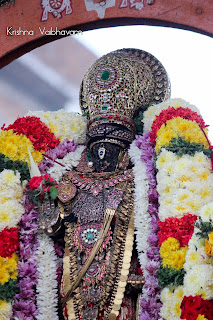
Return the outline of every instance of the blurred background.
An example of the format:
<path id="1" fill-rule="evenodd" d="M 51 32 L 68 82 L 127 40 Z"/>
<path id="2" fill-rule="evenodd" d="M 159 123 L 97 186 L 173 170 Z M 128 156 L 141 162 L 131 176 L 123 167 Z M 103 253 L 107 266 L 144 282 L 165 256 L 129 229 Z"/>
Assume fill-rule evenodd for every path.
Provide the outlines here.
<path id="1" fill-rule="evenodd" d="M 182 98 L 195 105 L 199 108 L 206 123 L 210 125 L 210 138 L 213 142 L 213 114 L 212 91 L 213 63 L 212 65 L 213 38 L 188 31 L 162 27 L 142 26 L 124 26 L 111 28 L 99 29 L 60 39 L 36 49 L 27 54 L 0 70 L 0 122 L 8 124 L 13 122 L 19 116 L 23 116 L 30 110 L 56 110 L 62 108 L 67 110 L 80 112 L 78 98 L 79 87 L 84 74 L 93 62 L 102 55 L 114 50 L 122 48 L 138 48 L 149 52 L 161 61 L 168 73 L 171 81 L 172 93 L 173 98 Z"/>

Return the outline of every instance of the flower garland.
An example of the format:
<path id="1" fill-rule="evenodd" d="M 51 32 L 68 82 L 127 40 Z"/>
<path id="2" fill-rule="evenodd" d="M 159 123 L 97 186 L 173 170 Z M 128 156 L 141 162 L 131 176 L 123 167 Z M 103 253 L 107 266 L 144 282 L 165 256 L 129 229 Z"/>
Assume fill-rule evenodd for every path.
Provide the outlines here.
<path id="1" fill-rule="evenodd" d="M 19 249 L 20 260 L 18 264 L 18 269 L 19 279 L 18 286 L 19 292 L 15 296 L 13 307 L 13 315 L 15 319 L 21 319 L 36 320 L 37 311 L 36 300 L 37 271 L 37 267 L 36 252 L 38 245 L 37 235 L 38 225 L 38 216 L 39 214 L 34 204 L 30 202 L 25 195 L 23 201 L 24 199 L 25 212 L 22 216 L 21 220 L 19 224 L 20 228 L 19 235 L 20 233 L 20 251 Z"/>
<path id="2" fill-rule="evenodd" d="M 37 111 L 33 112 L 31 111 L 27 114 L 30 116 L 35 116 L 39 118 L 42 122 L 46 124 L 52 133 L 62 142 L 66 139 L 73 140 L 77 143 L 81 143 L 85 142 L 86 138 L 86 130 L 87 122 L 86 118 L 75 112 L 67 112 L 63 109 L 53 112 L 49 112 Z"/>
<path id="3" fill-rule="evenodd" d="M 144 164 L 141 160 L 141 150 L 137 146 L 137 141 L 133 141 L 131 145 L 129 150 L 129 154 L 134 165 L 133 169 L 135 185 L 135 198 L 134 203 L 135 217 L 136 239 L 138 255 L 140 264 L 144 275 L 148 274 L 147 273 L 146 267 L 148 260 L 146 255 L 146 251 L 149 247 L 148 241 L 148 237 L 150 232 L 150 227 L 151 219 L 148 213 L 148 193 L 149 187 L 147 178 L 146 173 L 146 169 Z"/>
<path id="4" fill-rule="evenodd" d="M 19 238 L 17 225 L 24 211 L 24 209 L 21 203 L 22 191 L 19 171 L 15 173 L 11 170 L 4 169 L 0 174 L 0 318 L 3 320 L 9 320 L 12 315 L 12 302 L 16 293 L 17 275 L 17 266 L 19 257 L 18 257 L 17 253 L 19 246 Z"/>
<path id="5" fill-rule="evenodd" d="M 168 107 L 172 107 L 176 109 L 177 108 L 181 107 L 183 108 L 187 108 L 195 112 L 199 115 L 200 113 L 198 108 L 182 99 L 178 98 L 173 98 L 175 99 L 170 99 L 163 102 L 159 104 L 149 107 L 144 113 L 143 121 L 144 125 L 144 132 L 151 132 L 151 128 L 154 121 L 157 116 L 164 110 L 168 109 Z"/>
<path id="6" fill-rule="evenodd" d="M 143 287 L 143 292 L 141 302 L 141 306 L 142 310 L 140 316 L 140 320 L 145 320 L 158 319 L 161 306 L 161 304 L 159 301 L 159 296 L 160 288 L 158 284 L 157 276 L 157 272 L 160 265 L 160 259 L 157 234 L 158 228 L 158 194 L 156 191 L 156 179 L 155 174 L 154 161 L 155 153 L 153 147 L 150 142 L 150 137 L 149 133 L 144 135 L 142 137 L 138 137 L 136 141 L 137 146 L 142 150 L 141 157 L 141 161 L 145 164 L 146 174 L 148 181 L 149 186 L 148 195 L 149 204 L 148 207 L 148 212 L 151 218 L 149 229 L 149 235 L 147 239 L 149 246 L 145 252 L 148 259 L 149 259 L 145 267 L 146 271 L 145 276 L 145 283 Z"/>
<path id="7" fill-rule="evenodd" d="M 38 234 L 38 242 L 39 244 L 36 252 L 37 260 L 38 271 L 37 294 L 37 302 L 38 314 L 36 318 L 38 320 L 58 320 L 57 303 L 58 298 L 57 285 L 58 285 L 57 280 L 57 270 L 58 268 L 57 257 L 55 253 L 53 240 L 43 233 Z"/>
<path id="8" fill-rule="evenodd" d="M 29 156 L 27 146 L 29 147 L 30 151 L 32 154 L 33 158 L 36 162 L 38 164 L 40 163 L 43 157 L 42 152 L 39 151 L 34 149 L 32 142 L 26 136 L 21 134 L 19 135 L 15 134 L 12 129 L 6 131 L 2 130 L 0 133 L 0 153 L 4 155 L 13 161 L 21 161 L 26 162 L 30 164 L 29 160 Z"/>
<path id="9" fill-rule="evenodd" d="M 71 161 L 72 166 L 78 163 L 83 146 L 78 147 L 74 141 L 70 142 L 67 137 L 75 138 L 77 142 L 84 140 L 86 129 L 86 120 L 78 114 L 70 114 L 62 110 L 55 113 L 38 113 L 42 117 L 30 116 L 19 118 L 11 125 L 6 128 L 3 126 L 0 135 L 0 256 L 0 267 L 1 271 L 0 282 L 0 319 L 10 320 L 13 312 L 13 319 L 36 319 L 38 313 L 36 300 L 42 296 L 42 282 L 36 292 L 37 278 L 37 264 L 42 261 L 36 259 L 36 255 L 38 244 L 37 236 L 38 224 L 38 213 L 34 204 L 33 205 L 25 195 L 21 204 L 21 199 L 23 195 L 23 190 L 29 177 L 29 157 L 27 147 L 28 146 L 32 155 L 34 160 L 39 164 L 53 173 L 58 171 L 53 160 L 42 160 L 44 152 L 55 155 L 54 161 L 58 158 L 64 162 L 66 169 L 71 169 L 67 162 Z M 53 276 L 55 279 L 60 277 L 61 266 L 57 266 Z M 54 309 L 58 302 L 51 300 L 52 308 Z M 18 270 L 18 293 L 16 281 L 17 272 Z M 54 251 L 54 245 L 51 241 L 49 245 Z M 19 252 L 20 261 L 18 263 L 18 257 L 15 251 Z M 17 226 L 19 222 L 19 239 Z M 12 307 L 12 305 L 15 294 L 15 299 Z M 60 146 L 60 140 L 63 141 Z"/>
<path id="10" fill-rule="evenodd" d="M 6 169 L 11 170 L 15 171 L 14 172 L 18 171 L 20 174 L 20 178 L 22 183 L 25 180 L 29 180 L 30 178 L 29 167 L 27 163 L 28 162 L 18 161 L 19 160 L 14 161 L 10 160 L 10 158 L 2 154 L 0 154 L 0 172 L 1 172 Z"/>
<path id="11" fill-rule="evenodd" d="M 197 122 L 201 128 L 205 128 L 205 124 L 201 116 L 200 116 L 195 112 L 189 109 L 190 108 L 185 108 L 179 107 L 176 109 L 172 107 L 168 107 L 168 109 L 164 110 L 157 116 L 156 117 L 152 125 L 150 135 L 151 142 L 154 143 L 156 142 L 157 132 L 161 127 L 164 124 L 169 120 L 174 119 L 172 118 L 180 117 L 188 120 Z"/>
<path id="12" fill-rule="evenodd" d="M 209 144 L 203 131 L 205 125 L 201 117 L 195 112 L 198 110 L 191 111 L 192 107 L 187 103 L 180 100 L 171 100 L 150 108 L 145 113 L 144 122 L 145 130 L 152 132 L 150 134 L 152 143 L 156 142 L 155 149 L 157 155 L 155 164 L 157 169 L 157 191 L 159 195 L 159 229 L 158 233 L 161 259 L 161 263 L 157 272 L 158 282 L 161 288 L 160 298 L 162 305 L 160 312 L 161 318 L 167 320 L 175 320 L 184 319 L 189 320 L 208 319 L 212 319 L 211 315 L 204 312 L 206 306 L 210 307 L 212 298 L 206 294 L 209 292 L 209 279 L 211 279 L 211 269 L 210 267 L 208 273 L 203 270 L 208 267 L 195 266 L 196 256 L 195 252 L 190 253 L 194 236 L 197 231 L 197 226 L 194 230 L 194 225 L 200 210 L 213 199 L 213 194 L 211 186 L 213 181 L 213 177 L 210 168 L 210 159 Z M 141 315 L 143 319 L 154 319 L 147 307 L 147 300 L 143 298 L 141 304 L 142 310 Z M 209 253 L 213 252 L 211 248 L 210 238 L 207 236 L 203 245 L 202 253 L 206 254 L 204 250 Z M 202 299 L 201 307 L 193 306 L 189 307 L 194 295 Z M 207 280 L 201 280 L 201 276 L 204 272 L 208 275 Z M 193 268 L 190 269 L 188 261 L 190 257 Z M 206 289 L 201 292 L 201 285 Z M 159 310 L 155 307 L 157 313 Z M 190 317 L 190 314 L 195 316 Z M 194 308 L 193 312 L 190 311 Z"/>
<path id="13" fill-rule="evenodd" d="M 194 233 L 189 243 L 189 249 L 186 256 L 186 260 L 184 267 L 186 274 L 184 280 L 183 293 L 184 297 L 181 304 L 181 319 L 192 320 L 202 316 L 209 320 L 213 318 L 213 284 L 211 279 L 213 278 L 213 258 L 212 252 L 213 225 L 212 221 L 213 217 L 213 202 L 210 202 L 202 208 L 200 212 L 199 219 L 196 223 Z"/>
<path id="14" fill-rule="evenodd" d="M 36 151 L 37 150 L 42 151 L 46 151 L 51 148 L 53 148 L 59 144 L 59 139 L 56 139 L 53 133 L 51 133 L 48 127 L 37 117 L 31 116 L 33 117 L 27 116 L 26 117 L 22 117 L 17 119 L 12 125 L 10 125 L 6 128 L 5 129 L 5 125 L 0 129 L 5 130 L 13 130 L 13 132 L 19 135 L 23 134 L 24 135 L 31 141 Z"/>
<path id="15" fill-rule="evenodd" d="M 160 196 L 159 203 L 160 201 L 159 216 L 160 220 L 165 221 L 165 219 L 171 216 L 179 218 L 187 213 L 193 214 L 197 215 L 202 206 L 211 201 L 213 195 L 213 191 L 211 187 L 213 180 L 213 178 L 210 172 L 210 159 L 201 152 L 197 152 L 194 157 L 188 155 L 184 155 L 180 158 L 175 154 L 170 151 L 163 149 L 157 160 L 156 165 L 158 170 L 157 177 L 158 183 L 157 190 Z"/>
<path id="16" fill-rule="evenodd" d="M 157 132 L 156 144 L 155 149 L 156 153 L 159 154 L 162 147 L 167 146 L 168 146 L 171 140 L 173 139 L 177 139 L 180 137 L 185 140 L 190 142 L 191 143 L 195 143 L 204 145 L 204 148 L 208 149 L 208 143 L 205 136 L 197 122 L 190 120 L 184 119 L 178 116 L 170 120 L 167 120 L 165 124 L 164 122 Z"/>
<path id="17" fill-rule="evenodd" d="M 77 166 L 81 158 L 82 153 L 85 148 L 85 146 L 73 146 L 69 144 L 69 141 L 65 141 L 66 145 L 64 143 L 58 146 L 56 150 L 52 150 L 46 154 L 44 154 L 48 156 L 39 167 L 42 168 L 42 172 L 46 172 L 54 179 L 58 182 L 59 182 L 65 172 L 73 170 L 72 169 L 72 168 Z M 68 151 L 71 150 L 70 152 Z"/>
<path id="18" fill-rule="evenodd" d="M 42 174 L 47 173 L 48 170 L 56 164 L 55 160 L 59 159 L 59 162 L 61 161 L 60 159 L 63 159 L 65 155 L 70 152 L 74 152 L 76 150 L 77 146 L 77 144 L 73 141 L 75 140 L 70 141 L 67 139 L 66 139 L 56 147 L 53 149 L 48 150 L 45 154 L 45 156 L 39 166 L 39 170 L 40 170 Z"/>

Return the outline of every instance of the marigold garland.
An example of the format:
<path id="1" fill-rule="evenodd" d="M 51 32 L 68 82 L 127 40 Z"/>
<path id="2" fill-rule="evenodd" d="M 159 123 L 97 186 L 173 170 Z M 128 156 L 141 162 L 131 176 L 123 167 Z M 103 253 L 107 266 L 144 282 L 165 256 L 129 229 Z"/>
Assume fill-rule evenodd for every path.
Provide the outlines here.
<path id="1" fill-rule="evenodd" d="M 165 101 L 156 105 L 154 105 L 148 108 L 144 113 L 143 121 L 144 125 L 144 132 L 151 132 L 151 128 L 154 121 L 157 116 L 164 110 L 168 109 L 168 107 L 172 107 L 176 109 L 180 107 L 185 108 L 187 108 L 196 112 L 199 116 L 200 112 L 198 108 L 182 99 L 178 98 L 174 98 Z"/>
<path id="2" fill-rule="evenodd" d="M 6 128 L 4 126 L 0 129 L 5 130 L 10 130 L 12 129 L 14 133 L 16 133 L 19 135 L 25 135 L 32 143 L 35 149 L 36 150 L 43 151 L 47 151 L 48 149 L 56 147 L 60 142 L 55 136 L 49 129 L 38 117 L 32 116 L 25 116 L 27 117 L 22 117 L 17 119 L 14 123 L 10 125 Z"/>
<path id="3" fill-rule="evenodd" d="M 211 233 L 213 229 L 209 231 L 205 237 L 205 241 L 197 240 L 195 233 L 200 233 L 197 237 L 206 232 L 207 225 L 202 221 L 202 230 L 198 231 L 197 227 L 194 228 L 195 221 L 200 209 L 213 199 L 212 187 L 213 177 L 211 173 L 209 143 L 205 135 L 202 130 L 205 126 L 204 122 L 197 112 L 192 111 L 188 108 L 186 102 L 183 109 L 181 104 L 175 106 L 175 108 L 170 108 L 168 103 L 166 108 L 166 103 L 160 106 L 156 106 L 156 113 L 153 109 L 149 114 L 149 108 L 146 112 L 146 118 L 148 124 L 144 126 L 152 128 L 151 137 L 153 143 L 156 142 L 155 149 L 158 155 L 156 159 L 157 177 L 160 208 L 159 209 L 159 236 L 160 252 L 162 259 L 161 265 L 158 271 L 158 279 L 159 283 L 163 289 L 161 293 L 161 300 L 163 303 L 161 310 L 161 317 L 166 320 L 179 319 L 182 311 L 181 303 L 184 296 L 199 295 L 204 299 L 212 299 L 209 279 L 213 277 L 213 266 L 209 263 L 212 258 Z M 201 319 L 205 316 L 202 312 L 198 312 L 193 320 Z M 205 280 L 200 277 L 200 274 L 206 274 Z M 179 290 L 178 299 L 173 293 Z M 187 320 L 192 320 L 188 314 Z M 185 319 L 182 315 L 180 319 Z M 207 317 L 208 320 L 213 319 Z"/>
<path id="4" fill-rule="evenodd" d="M 168 146 L 170 141 L 175 138 L 177 139 L 180 137 L 183 139 L 192 143 L 203 144 L 205 148 L 209 147 L 208 143 L 204 134 L 197 123 L 193 121 L 184 119 L 180 117 L 177 117 L 170 120 L 163 124 L 157 132 L 156 145 L 155 150 L 158 155 L 160 151 L 163 146 Z"/>
<path id="5" fill-rule="evenodd" d="M 161 127 L 164 124 L 169 120 L 173 119 L 174 118 L 180 117 L 187 120 L 194 121 L 199 125 L 199 127 L 204 129 L 206 125 L 204 121 L 200 115 L 193 111 L 188 108 L 182 108 L 181 106 L 176 109 L 172 107 L 168 107 L 167 109 L 162 111 L 155 119 L 152 125 L 150 136 L 151 142 L 154 143 L 156 142 L 157 134 L 157 132 Z"/>
<path id="6" fill-rule="evenodd" d="M 30 164 L 28 151 L 27 148 L 27 144 L 29 148 L 34 160 L 38 163 L 40 163 L 43 157 L 41 152 L 38 151 L 34 149 L 32 142 L 26 136 L 22 135 L 18 135 L 13 132 L 13 130 L 10 130 L 6 131 L 2 130 L 0 133 L 0 153 L 4 154 L 5 156 L 10 158 L 10 160 L 15 161 L 21 161 L 26 162 Z"/>

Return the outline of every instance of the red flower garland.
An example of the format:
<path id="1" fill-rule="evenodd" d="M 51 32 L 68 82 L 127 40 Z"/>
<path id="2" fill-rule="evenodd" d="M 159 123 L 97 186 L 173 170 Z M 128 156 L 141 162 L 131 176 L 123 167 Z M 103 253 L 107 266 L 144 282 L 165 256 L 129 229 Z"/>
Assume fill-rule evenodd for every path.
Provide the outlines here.
<path id="1" fill-rule="evenodd" d="M 56 138 L 54 134 L 50 132 L 50 131 L 46 124 L 43 123 L 38 117 L 32 116 L 25 116 L 27 117 L 18 118 L 13 124 L 8 126 L 6 129 L 4 124 L 1 129 L 3 130 L 8 130 L 13 129 L 14 133 L 21 134 L 25 135 L 28 139 L 29 138 L 33 145 L 35 149 L 36 150 L 43 151 L 47 152 L 46 151 L 57 146 L 60 142 L 60 140 Z"/>
<path id="2" fill-rule="evenodd" d="M 152 125 L 150 136 L 151 142 L 154 143 L 156 142 L 157 134 L 157 132 L 163 124 L 167 121 L 172 119 L 176 117 L 181 117 L 185 119 L 197 122 L 198 124 L 201 128 L 205 128 L 205 123 L 201 116 L 196 113 L 188 108 L 186 108 L 180 107 L 176 109 L 173 107 L 171 107 L 169 105 L 168 109 L 164 110 L 157 116 L 156 117 Z"/>
<path id="3" fill-rule="evenodd" d="M 181 319 L 192 320 L 196 320 L 199 314 L 204 315 L 204 317 L 208 319 L 208 320 L 212 320 L 213 318 L 213 300 L 207 300 L 203 299 L 199 296 L 189 296 L 187 297 L 185 296 L 182 301 L 181 306 L 182 312 L 180 317 Z"/>
<path id="4" fill-rule="evenodd" d="M 5 228 L 4 230 L 0 232 L 0 256 L 4 258 L 8 257 L 9 258 L 11 257 L 14 252 L 18 249 L 19 245 L 19 240 L 18 229 L 16 228 L 11 228 L 9 229 Z"/>
<path id="5" fill-rule="evenodd" d="M 184 246 L 188 245 L 188 243 L 194 231 L 194 224 L 197 219 L 197 216 L 189 214 L 187 214 L 180 218 L 171 217 L 166 219 L 165 218 L 165 222 L 161 222 L 161 221 L 158 222 L 160 230 L 158 233 L 159 241 L 159 245 L 160 245 L 170 237 L 172 237 L 176 239 L 180 242 L 180 246 Z"/>

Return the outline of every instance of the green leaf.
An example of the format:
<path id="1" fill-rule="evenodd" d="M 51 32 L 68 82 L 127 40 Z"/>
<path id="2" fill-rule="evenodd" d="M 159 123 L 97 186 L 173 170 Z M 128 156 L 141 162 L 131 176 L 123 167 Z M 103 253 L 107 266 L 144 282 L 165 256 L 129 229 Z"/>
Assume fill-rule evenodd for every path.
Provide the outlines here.
<path id="1" fill-rule="evenodd" d="M 49 192 L 51 199 L 55 200 L 58 194 L 58 188 L 57 188 L 53 186 L 49 189 L 51 190 Z"/>
<path id="2" fill-rule="evenodd" d="M 2 285 L 0 283 L 0 300 L 4 300 L 8 302 L 12 301 L 14 297 L 18 290 L 17 289 L 17 281 L 15 280 L 10 279 L 9 281 Z"/>
<path id="3" fill-rule="evenodd" d="M 158 280 L 159 284 L 162 288 L 167 287 L 176 287 L 182 285 L 183 285 L 184 276 L 185 274 L 185 270 L 183 269 L 177 269 L 165 267 L 163 267 L 162 264 L 158 271 Z"/>

